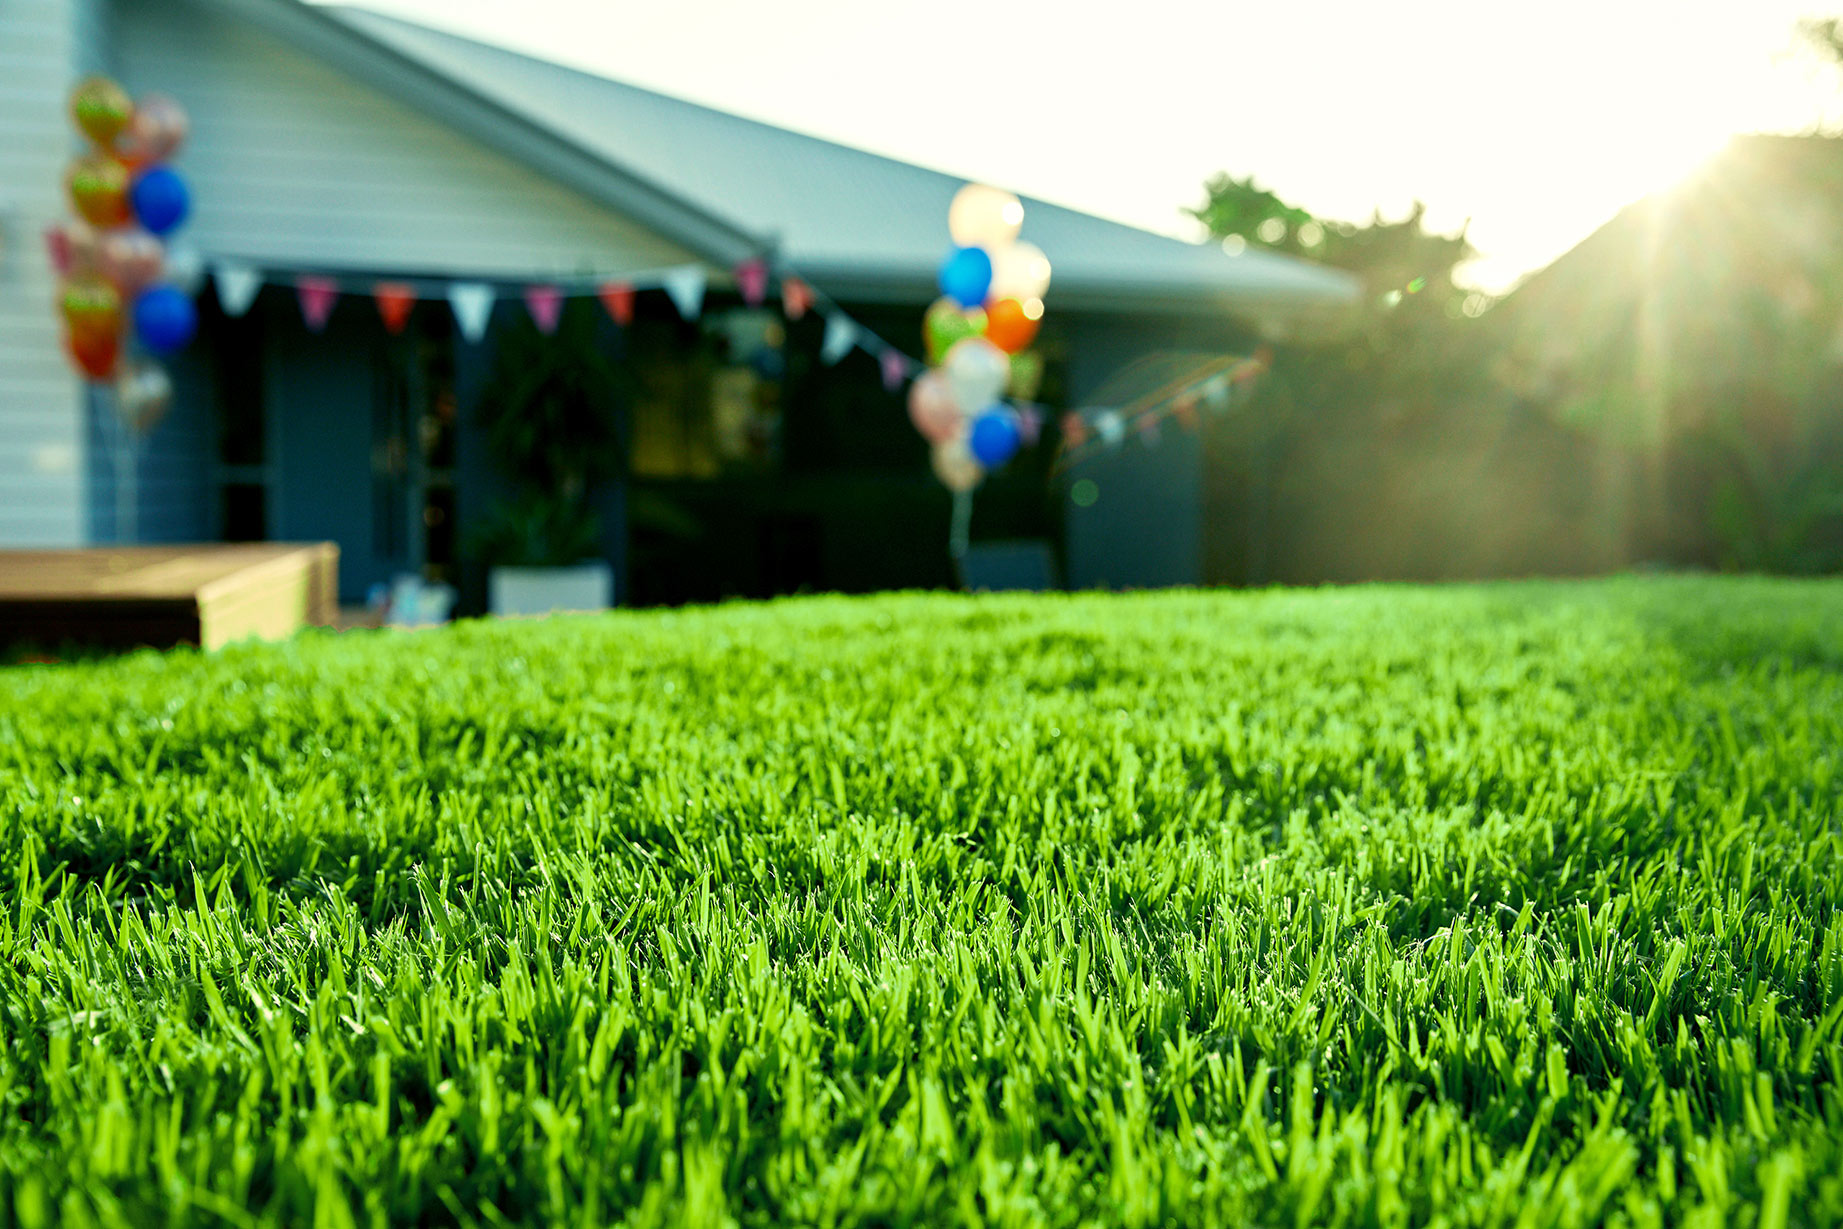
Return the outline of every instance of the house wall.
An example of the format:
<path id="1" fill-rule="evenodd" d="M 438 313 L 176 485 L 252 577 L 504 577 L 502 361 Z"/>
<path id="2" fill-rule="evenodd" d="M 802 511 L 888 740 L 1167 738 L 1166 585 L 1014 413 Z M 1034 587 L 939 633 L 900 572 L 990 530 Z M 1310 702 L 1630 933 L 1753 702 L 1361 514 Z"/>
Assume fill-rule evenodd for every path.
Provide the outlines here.
<path id="1" fill-rule="evenodd" d="M 1070 588 L 1132 588 L 1199 584 L 1205 580 L 1205 453 L 1200 436 L 1166 419 L 1151 441 L 1133 434 L 1118 449 L 1102 451 L 1072 467 L 1062 480 L 1065 515 L 1066 582 Z M 1246 332 L 1219 318 L 1095 314 L 1075 317 L 1065 329 L 1070 407 L 1105 405 L 1108 380 L 1142 357 L 1169 350 L 1222 354 L 1246 352 L 1252 343 Z M 1085 479 L 1095 482 L 1099 495 L 1090 506 L 1080 507 L 1067 498 L 1073 483 Z"/>
<path id="2" fill-rule="evenodd" d="M 57 283 L 41 236 L 65 212 L 62 179 L 80 141 L 66 114 L 66 99 L 77 77 L 101 66 L 103 47 L 97 6 L 89 0 L 0 0 L 0 547 L 74 545 L 87 538 L 88 439 L 83 385 L 63 355 L 54 305 Z"/>
<path id="3" fill-rule="evenodd" d="M 111 0 L 112 68 L 132 93 L 170 92 L 189 110 L 193 130 L 176 163 L 192 191 L 193 213 L 174 240 L 212 258 L 237 258 L 279 271 L 295 270 L 538 280 L 546 277 L 655 268 L 694 259 L 688 251 L 249 25 L 179 0 Z M 208 356 L 192 352 L 171 363 L 178 392 L 173 411 L 141 444 L 136 525 L 142 539 L 207 538 L 219 534 L 215 392 Z M 367 376 L 327 383 L 323 350 L 337 346 L 362 364 L 384 335 L 367 303 L 342 305 L 344 329 L 309 335 L 294 316 L 274 319 L 265 360 L 281 414 L 312 417 L 314 395 L 371 397 L 377 384 Z M 111 537 L 117 524 L 114 478 L 119 456 L 110 421 L 91 415 L 92 522 L 98 537 Z M 339 518 L 310 516 L 311 507 L 271 492 L 271 534 L 332 535 Z M 308 422 L 277 421 L 269 434 L 271 449 L 299 454 Z M 362 456 L 356 474 L 329 474 L 310 486 L 328 491 L 370 478 Z M 369 423 L 368 404 L 330 418 Z"/>
<path id="4" fill-rule="evenodd" d="M 194 211 L 183 236 L 204 253 L 303 268 L 524 278 L 649 268 L 693 259 L 682 248 L 248 25 L 174 0 L 114 0 L 117 71 L 131 92 L 158 90 L 174 94 L 190 112 L 193 132 L 177 163 L 193 191 Z"/>

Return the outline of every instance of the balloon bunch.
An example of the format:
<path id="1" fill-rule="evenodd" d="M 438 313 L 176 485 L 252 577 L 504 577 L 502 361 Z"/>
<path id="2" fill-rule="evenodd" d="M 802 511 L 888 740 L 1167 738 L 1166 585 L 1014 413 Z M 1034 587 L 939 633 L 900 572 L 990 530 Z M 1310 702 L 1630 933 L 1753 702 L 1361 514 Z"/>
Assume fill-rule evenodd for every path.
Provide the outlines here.
<path id="1" fill-rule="evenodd" d="M 918 431 L 933 444 L 933 465 L 939 479 L 954 492 L 970 491 L 988 471 L 1004 465 L 1020 448 L 1026 428 L 1017 410 L 1001 399 L 1008 390 L 1019 398 L 1034 395 L 1033 382 L 1041 367 L 1027 351 L 1038 330 L 1050 276 L 1050 264 L 1037 246 L 1017 240 L 1025 211 L 1013 194 L 980 184 L 968 184 L 955 195 L 948 217 L 954 246 L 941 267 L 938 282 L 943 295 L 925 313 L 924 339 L 931 368 L 911 385 L 908 410 Z"/>
<path id="2" fill-rule="evenodd" d="M 119 411 L 133 426 L 146 427 L 164 411 L 172 393 L 166 372 L 150 358 L 123 360 L 124 342 L 131 338 L 150 356 L 168 355 L 188 344 L 196 330 L 196 313 L 189 295 L 160 281 L 166 262 L 164 238 L 186 219 L 190 198 L 182 178 L 165 164 L 186 137 L 187 117 L 172 99 L 152 94 L 135 103 L 116 82 L 97 76 L 80 83 L 70 99 L 71 116 L 92 147 L 70 166 L 65 185 L 76 217 L 53 228 L 48 237 L 53 262 L 62 279 L 58 303 L 65 327 L 65 348 L 77 368 L 92 382 L 116 381 Z"/>

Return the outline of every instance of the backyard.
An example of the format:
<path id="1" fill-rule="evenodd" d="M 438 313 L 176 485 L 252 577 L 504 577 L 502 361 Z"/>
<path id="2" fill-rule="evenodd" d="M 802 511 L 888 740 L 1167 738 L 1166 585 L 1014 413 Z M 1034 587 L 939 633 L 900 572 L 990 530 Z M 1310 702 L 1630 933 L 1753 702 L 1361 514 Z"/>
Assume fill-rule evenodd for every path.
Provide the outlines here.
<path id="1" fill-rule="evenodd" d="M 0 669 L 0 1225 L 560 1223 L 1626 1225 L 1778 1226 L 1843 1222 L 1843 833 L 1843 582 L 1630 576 L 1606 581 L 1107 595 L 834 597 L 340 636 Z"/>

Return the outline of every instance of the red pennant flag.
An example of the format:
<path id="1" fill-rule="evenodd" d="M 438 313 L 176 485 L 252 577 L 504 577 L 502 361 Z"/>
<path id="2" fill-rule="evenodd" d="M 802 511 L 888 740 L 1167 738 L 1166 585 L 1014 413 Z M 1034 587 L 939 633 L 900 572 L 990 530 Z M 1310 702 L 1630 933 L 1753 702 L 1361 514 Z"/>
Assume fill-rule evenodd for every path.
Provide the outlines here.
<path id="1" fill-rule="evenodd" d="M 1172 406 L 1172 416 L 1186 430 L 1194 431 L 1198 424 L 1197 406 L 1198 402 L 1197 393 L 1187 392 L 1176 399 Z"/>
<path id="2" fill-rule="evenodd" d="M 625 327 L 632 323 L 634 306 L 634 288 L 626 282 L 607 282 L 598 287 L 598 296 L 609 314 L 618 325 Z"/>
<path id="3" fill-rule="evenodd" d="M 539 284 L 525 287 L 524 299 L 531 316 L 541 333 L 548 335 L 554 334 L 558 326 L 563 303 L 562 289 L 555 285 Z"/>
<path id="4" fill-rule="evenodd" d="M 1061 432 L 1065 445 L 1072 448 L 1078 447 L 1088 439 L 1088 430 L 1086 422 L 1077 411 L 1069 411 L 1063 415 L 1061 422 Z"/>
<path id="5" fill-rule="evenodd" d="M 883 383 L 887 391 L 894 392 L 899 391 L 907 374 L 908 362 L 900 352 L 892 348 L 884 350 L 880 356 L 880 364 Z"/>
<path id="6" fill-rule="evenodd" d="M 768 268 L 765 261 L 758 257 L 746 260 L 736 266 L 733 271 L 741 295 L 748 306 L 759 306 L 765 299 L 768 281 Z"/>
<path id="7" fill-rule="evenodd" d="M 331 278 L 312 275 L 303 275 L 296 278 L 297 296 L 305 324 L 310 331 L 317 333 L 323 330 L 337 301 L 339 291 L 337 282 Z"/>
<path id="8" fill-rule="evenodd" d="M 59 276 L 67 275 L 70 271 L 72 262 L 71 246 L 68 234 L 63 227 L 54 225 L 45 229 L 44 236 L 51 265 Z"/>
<path id="9" fill-rule="evenodd" d="M 407 284 L 398 282 L 379 282 L 373 286 L 373 296 L 386 329 L 392 334 L 400 334 L 405 327 L 417 298 L 414 288 Z"/>
<path id="10" fill-rule="evenodd" d="M 813 306 L 814 298 L 811 288 L 801 279 L 789 276 L 782 279 L 781 291 L 785 317 L 791 320 L 799 320 Z"/>

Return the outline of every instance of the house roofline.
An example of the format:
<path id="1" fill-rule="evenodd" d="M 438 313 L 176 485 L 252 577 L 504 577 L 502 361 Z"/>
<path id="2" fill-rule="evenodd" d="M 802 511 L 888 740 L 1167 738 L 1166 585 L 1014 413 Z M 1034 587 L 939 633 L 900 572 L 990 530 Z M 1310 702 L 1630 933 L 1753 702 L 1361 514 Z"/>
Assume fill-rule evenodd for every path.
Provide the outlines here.
<path id="1" fill-rule="evenodd" d="M 773 237 L 755 235 L 607 159 L 602 155 L 507 107 L 301 0 L 192 0 L 196 4 L 244 20 L 403 103 L 467 133 L 494 150 L 643 224 L 709 262 L 727 268 L 747 258 L 773 252 Z"/>
<path id="2" fill-rule="evenodd" d="M 1140 280 L 1087 278 L 1081 281 L 1057 280 L 1049 295 L 1052 311 L 1120 313 L 1146 312 L 1207 313 L 1252 324 L 1285 320 L 1300 327 L 1295 331 L 1308 337 L 1341 333 L 1360 295 L 1354 278 L 1348 278 L 1347 295 L 1329 299 L 1318 289 L 1279 287 L 1268 289 L 1237 288 L 1229 291 L 1212 285 L 1156 283 Z M 832 298 L 845 302 L 872 305 L 924 304 L 940 295 L 932 277 L 904 269 L 820 263 L 800 264 L 800 274 L 823 287 Z"/>

